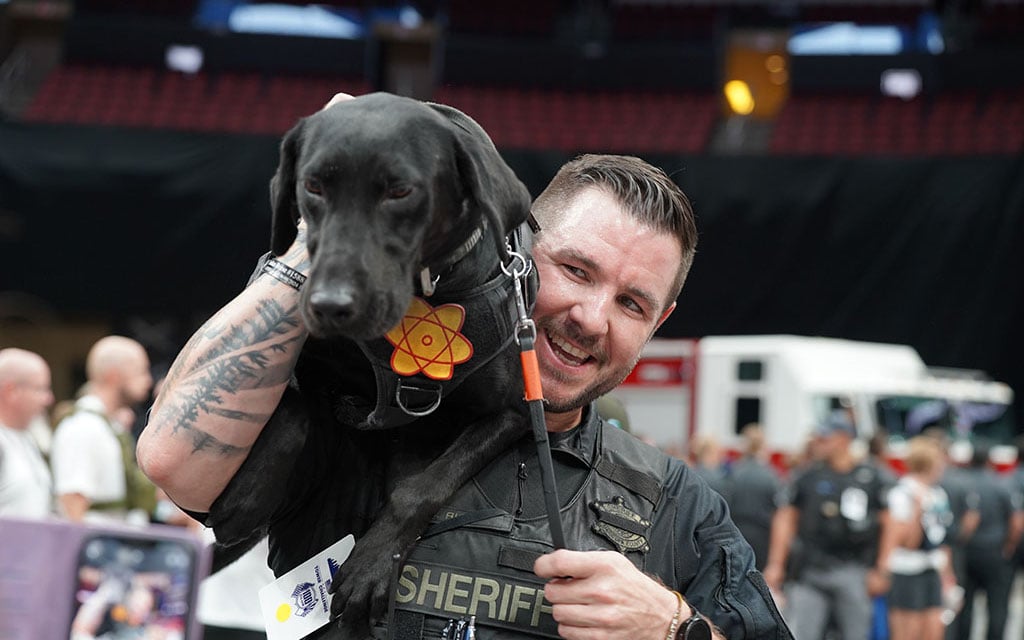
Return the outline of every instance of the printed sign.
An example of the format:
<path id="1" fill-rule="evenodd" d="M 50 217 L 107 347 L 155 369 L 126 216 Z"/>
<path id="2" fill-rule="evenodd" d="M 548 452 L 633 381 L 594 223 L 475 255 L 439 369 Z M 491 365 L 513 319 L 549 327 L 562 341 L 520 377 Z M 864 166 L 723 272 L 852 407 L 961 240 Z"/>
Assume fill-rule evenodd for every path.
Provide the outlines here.
<path id="1" fill-rule="evenodd" d="M 331 578 L 350 554 L 355 543 L 354 537 L 349 535 L 308 560 L 259 591 L 259 598 L 267 633 L 268 640 L 298 640 L 326 624 L 330 618 L 330 596 Z"/>

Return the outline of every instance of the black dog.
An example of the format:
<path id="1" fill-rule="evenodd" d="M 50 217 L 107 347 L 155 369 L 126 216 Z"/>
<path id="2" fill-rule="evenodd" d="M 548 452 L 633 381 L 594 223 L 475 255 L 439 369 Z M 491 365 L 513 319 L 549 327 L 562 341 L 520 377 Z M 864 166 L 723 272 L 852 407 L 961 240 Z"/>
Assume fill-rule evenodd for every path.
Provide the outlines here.
<path id="1" fill-rule="evenodd" d="M 280 256 L 295 239 L 298 217 L 306 221 L 311 268 L 301 293 L 301 314 L 312 335 L 302 350 L 291 386 L 242 467 L 211 512 L 243 503 L 253 519 L 234 518 L 215 524 L 219 540 L 257 539 L 266 532 L 267 510 L 285 501 L 283 481 L 266 491 L 263 477 L 284 478 L 312 427 L 345 430 L 345 466 L 355 466 L 389 446 L 385 498 L 369 524 L 352 519 L 358 544 L 333 583 L 332 613 L 344 638 L 366 636 L 369 622 L 385 613 L 392 563 L 405 552 L 448 498 L 497 454 L 529 430 L 514 335 L 516 327 L 515 280 L 503 271 L 507 236 L 529 217 L 530 196 L 478 125 L 456 109 L 385 94 L 372 94 L 341 103 L 302 120 L 283 138 L 279 168 L 271 184 L 273 212 L 272 251 Z M 338 468 L 352 483 L 369 482 L 364 471 Z"/>

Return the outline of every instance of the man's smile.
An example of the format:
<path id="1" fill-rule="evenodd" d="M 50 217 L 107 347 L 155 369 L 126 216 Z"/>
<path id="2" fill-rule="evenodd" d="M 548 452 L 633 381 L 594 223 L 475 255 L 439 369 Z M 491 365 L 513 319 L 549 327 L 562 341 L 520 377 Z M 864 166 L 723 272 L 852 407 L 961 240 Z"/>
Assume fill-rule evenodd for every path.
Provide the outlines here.
<path id="1" fill-rule="evenodd" d="M 553 333 L 546 329 L 545 333 L 555 355 L 567 364 L 574 366 L 580 366 L 587 362 L 591 358 L 590 354 L 569 342 L 561 336 Z"/>

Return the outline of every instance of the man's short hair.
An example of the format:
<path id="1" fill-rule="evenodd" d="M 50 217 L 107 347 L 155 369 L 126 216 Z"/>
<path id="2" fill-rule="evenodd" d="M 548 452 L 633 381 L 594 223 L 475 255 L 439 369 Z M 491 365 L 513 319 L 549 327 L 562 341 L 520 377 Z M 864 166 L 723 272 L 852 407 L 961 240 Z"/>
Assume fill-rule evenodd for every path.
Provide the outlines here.
<path id="1" fill-rule="evenodd" d="M 636 220 L 658 231 L 673 234 L 680 243 L 682 258 L 668 304 L 675 300 L 682 288 L 694 257 L 697 241 L 697 233 L 693 209 L 689 199 L 664 171 L 639 158 L 631 156 L 586 154 L 578 157 L 562 166 L 548 186 L 535 200 L 532 209 L 543 230 L 545 224 L 557 225 L 564 206 L 583 189 L 593 186 L 607 189 L 619 200 Z"/>

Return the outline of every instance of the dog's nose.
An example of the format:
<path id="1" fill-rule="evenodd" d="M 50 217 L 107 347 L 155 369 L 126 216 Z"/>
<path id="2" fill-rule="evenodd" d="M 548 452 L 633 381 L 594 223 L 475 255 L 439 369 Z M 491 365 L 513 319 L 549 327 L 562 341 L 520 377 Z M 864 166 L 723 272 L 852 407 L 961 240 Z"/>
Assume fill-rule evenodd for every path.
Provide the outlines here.
<path id="1" fill-rule="evenodd" d="M 348 320 L 354 315 L 356 308 L 356 300 L 351 290 L 346 288 L 329 291 L 316 291 L 311 293 L 309 302 L 312 310 L 315 315 L 321 322 L 334 323 L 344 322 Z"/>

